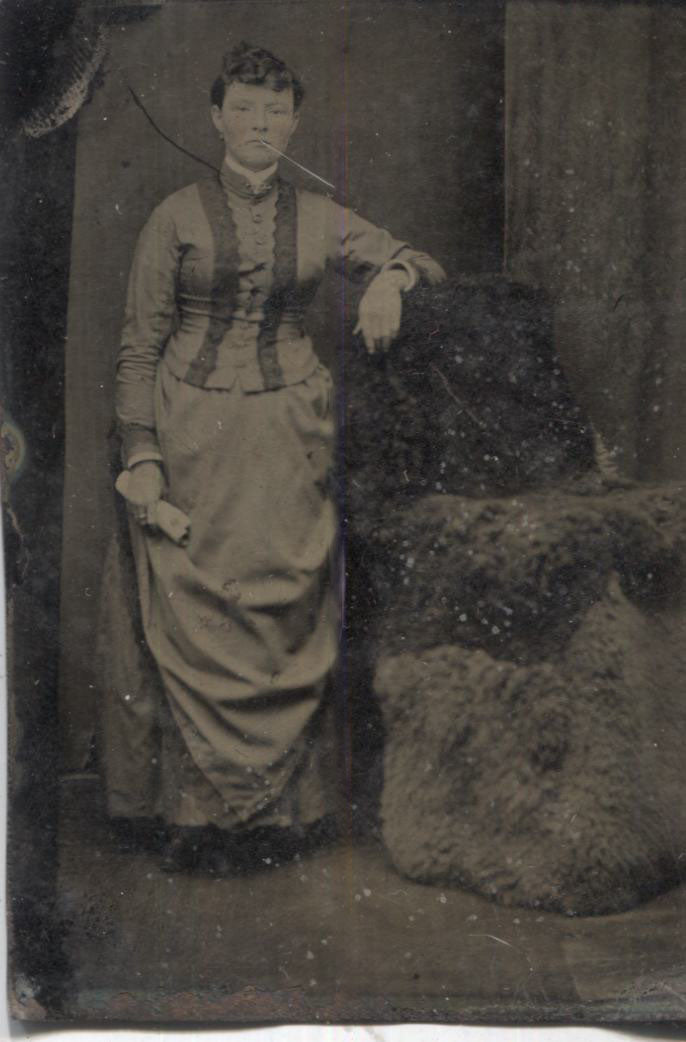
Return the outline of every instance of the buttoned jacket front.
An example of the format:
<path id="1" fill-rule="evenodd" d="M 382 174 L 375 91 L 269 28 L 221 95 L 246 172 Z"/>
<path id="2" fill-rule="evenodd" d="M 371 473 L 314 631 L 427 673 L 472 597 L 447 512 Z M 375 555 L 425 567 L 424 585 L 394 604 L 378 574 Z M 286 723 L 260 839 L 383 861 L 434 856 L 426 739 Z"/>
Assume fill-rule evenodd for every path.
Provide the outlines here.
<path id="1" fill-rule="evenodd" d="M 268 391 L 307 379 L 319 363 L 302 320 L 328 264 L 356 282 L 366 283 L 385 267 L 405 267 L 412 283 L 420 278 L 438 282 L 443 272 L 434 261 L 324 195 L 294 187 L 276 175 L 258 189 L 225 165 L 221 173 L 176 191 L 155 209 L 139 237 L 129 282 L 125 322 L 117 370 L 116 409 L 125 444 L 125 457 L 158 457 L 154 415 L 154 385 L 161 358 L 177 378 L 208 389 L 231 389 L 237 383 L 246 394 Z"/>

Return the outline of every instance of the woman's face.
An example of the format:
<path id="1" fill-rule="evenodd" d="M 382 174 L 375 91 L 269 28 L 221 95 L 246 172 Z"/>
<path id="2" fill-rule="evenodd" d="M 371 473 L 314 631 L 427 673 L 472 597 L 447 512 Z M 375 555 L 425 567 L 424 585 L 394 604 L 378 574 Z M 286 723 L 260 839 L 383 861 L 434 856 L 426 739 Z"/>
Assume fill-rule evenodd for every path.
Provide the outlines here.
<path id="1" fill-rule="evenodd" d="M 298 116 L 294 111 L 293 90 L 289 88 L 277 92 L 266 86 L 233 82 L 226 89 L 222 108 L 212 105 L 212 118 L 215 126 L 224 139 L 227 155 L 246 168 L 256 171 L 267 168 L 273 164 L 277 157 L 274 151 L 260 142 L 261 138 L 282 152 L 286 151 L 290 138 L 298 123 Z"/>

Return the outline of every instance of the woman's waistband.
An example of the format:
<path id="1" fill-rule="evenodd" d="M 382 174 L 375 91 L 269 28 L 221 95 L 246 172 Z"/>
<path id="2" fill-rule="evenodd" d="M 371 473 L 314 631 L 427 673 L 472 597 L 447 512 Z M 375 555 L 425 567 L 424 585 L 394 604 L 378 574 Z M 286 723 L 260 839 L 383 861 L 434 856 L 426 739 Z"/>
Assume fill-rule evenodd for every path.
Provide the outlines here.
<path id="1" fill-rule="evenodd" d="M 245 391 L 256 391 L 275 386 L 284 386 L 302 381 L 311 375 L 319 363 L 310 336 L 286 337 L 279 336 L 272 345 L 267 345 L 266 351 L 269 355 L 268 372 L 264 346 L 255 337 L 249 342 L 238 342 L 233 331 L 214 348 L 206 346 L 204 341 L 192 344 L 177 335 L 170 338 L 163 356 L 165 365 L 178 378 L 195 384 L 199 361 L 204 374 L 203 386 L 210 388 L 230 388 L 238 381 Z"/>

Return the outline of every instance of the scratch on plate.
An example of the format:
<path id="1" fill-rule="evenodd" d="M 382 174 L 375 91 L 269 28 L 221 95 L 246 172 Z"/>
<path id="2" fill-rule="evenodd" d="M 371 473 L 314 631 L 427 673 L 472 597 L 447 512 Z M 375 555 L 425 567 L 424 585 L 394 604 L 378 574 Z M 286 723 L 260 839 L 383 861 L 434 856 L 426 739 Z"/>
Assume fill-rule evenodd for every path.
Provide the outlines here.
<path id="1" fill-rule="evenodd" d="M 469 934 L 470 937 L 485 937 L 493 940 L 501 944 L 514 949 L 514 945 L 507 941 L 494 935 L 486 933 Z"/>

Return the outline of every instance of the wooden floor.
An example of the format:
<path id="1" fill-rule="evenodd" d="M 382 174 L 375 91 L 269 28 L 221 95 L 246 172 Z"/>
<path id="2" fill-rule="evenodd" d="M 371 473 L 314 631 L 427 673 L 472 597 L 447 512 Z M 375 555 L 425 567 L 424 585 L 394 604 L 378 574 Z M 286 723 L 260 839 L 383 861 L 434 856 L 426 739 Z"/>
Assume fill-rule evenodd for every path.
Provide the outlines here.
<path id="1" fill-rule="evenodd" d="M 92 781 L 66 781 L 61 830 L 60 906 L 68 926 L 67 949 L 73 964 L 72 1015 L 94 1018 L 266 1021 L 529 1020 L 637 1020 L 686 1018 L 686 888 L 672 891 L 626 914 L 590 919 L 576 919 L 521 909 L 507 909 L 468 893 L 413 884 L 397 875 L 376 842 L 341 843 L 296 862 L 237 878 L 163 874 L 153 856 L 121 854 L 107 834 Z"/>

